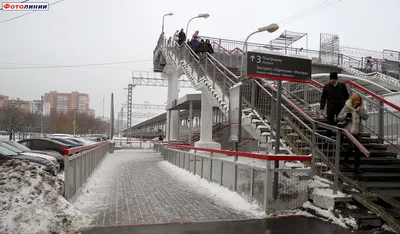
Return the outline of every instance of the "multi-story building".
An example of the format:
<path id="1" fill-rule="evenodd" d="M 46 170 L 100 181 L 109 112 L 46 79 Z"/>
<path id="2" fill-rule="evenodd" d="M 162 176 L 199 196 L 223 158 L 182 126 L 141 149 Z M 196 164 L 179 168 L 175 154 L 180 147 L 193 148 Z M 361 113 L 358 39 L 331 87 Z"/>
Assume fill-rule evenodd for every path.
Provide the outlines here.
<path id="1" fill-rule="evenodd" d="M 25 101 L 18 99 L 20 98 L 16 98 L 14 99 L 9 99 L 8 101 L 8 105 L 11 105 L 9 106 L 14 107 L 21 110 L 21 111 L 25 113 L 29 113 L 30 109 L 30 105 L 29 101 Z"/>
<path id="2" fill-rule="evenodd" d="M 41 112 L 41 101 L 39 100 L 32 100 L 34 101 L 30 101 L 30 113 L 40 114 Z"/>
<path id="3" fill-rule="evenodd" d="M 69 112 L 73 112 L 82 113 L 88 115 L 89 113 L 89 95 L 84 93 L 75 92 L 69 93 L 59 93 L 56 91 L 52 91 L 50 92 L 45 94 L 44 97 L 44 101 L 50 103 L 51 109 L 52 112 L 59 113 L 63 113 L 65 114 Z"/>
<path id="4" fill-rule="evenodd" d="M 43 104 L 43 115 L 46 116 L 50 116 L 51 112 L 51 107 L 50 103 L 46 102 L 44 103 Z"/>
<path id="5" fill-rule="evenodd" d="M 0 108 L 7 105 L 9 100 L 9 97 L 4 95 L 0 95 Z"/>
<path id="6" fill-rule="evenodd" d="M 33 113 L 40 114 L 41 112 L 41 101 L 39 100 L 34 100 L 30 102 L 30 112 Z M 44 102 L 43 105 L 43 115 L 45 116 L 49 116 L 51 112 L 51 107 L 50 103 L 46 102 Z"/>

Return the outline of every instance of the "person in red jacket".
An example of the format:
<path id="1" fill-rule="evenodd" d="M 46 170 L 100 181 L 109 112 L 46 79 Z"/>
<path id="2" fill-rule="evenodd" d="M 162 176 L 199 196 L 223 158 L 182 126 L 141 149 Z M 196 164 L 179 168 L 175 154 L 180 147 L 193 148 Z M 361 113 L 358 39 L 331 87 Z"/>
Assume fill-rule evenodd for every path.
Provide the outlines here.
<path id="1" fill-rule="evenodd" d="M 320 105 L 320 115 L 324 117 L 324 109 L 326 104 L 327 110 L 327 123 L 334 126 L 335 116 L 337 117 L 343 108 L 346 102 L 349 98 L 349 94 L 346 85 L 338 81 L 338 72 L 330 72 L 330 79 L 329 83 L 324 86 L 321 98 Z M 328 130 L 327 137 L 331 137 L 332 131 Z"/>

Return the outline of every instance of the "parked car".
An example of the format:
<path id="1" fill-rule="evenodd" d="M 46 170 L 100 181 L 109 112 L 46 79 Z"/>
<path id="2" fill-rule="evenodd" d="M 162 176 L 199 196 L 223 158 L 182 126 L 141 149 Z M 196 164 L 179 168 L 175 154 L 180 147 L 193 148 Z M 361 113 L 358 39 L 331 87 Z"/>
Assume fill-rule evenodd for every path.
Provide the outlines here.
<path id="1" fill-rule="evenodd" d="M 1 146 L 16 153 L 20 155 L 25 155 L 29 156 L 42 158 L 48 160 L 54 165 L 57 170 L 57 174 L 60 169 L 60 166 L 56 159 L 54 157 L 43 154 L 27 152 L 25 152 L 4 142 L 0 141 L 0 146 Z"/>
<path id="2" fill-rule="evenodd" d="M 78 137 L 66 137 L 67 140 L 68 138 L 68 140 L 76 142 L 83 145 L 92 145 L 97 143 L 95 142 L 84 138 Z"/>
<path id="3" fill-rule="evenodd" d="M 110 138 L 106 135 L 104 134 L 91 134 L 90 137 L 97 137 L 101 138 L 102 141 L 106 141 Z"/>
<path id="4" fill-rule="evenodd" d="M 57 170 L 54 165 L 54 164 L 50 162 L 50 161 L 43 158 L 30 156 L 28 155 L 22 155 L 12 151 L 4 147 L 0 146 L 0 165 L 7 162 L 8 161 L 13 159 L 26 160 L 33 164 L 37 166 L 44 171 L 45 171 L 53 175 L 57 175 Z"/>
<path id="5" fill-rule="evenodd" d="M 93 136 L 91 136 L 87 138 L 89 140 L 94 142 L 98 142 L 102 141 L 102 138 Z"/>
<path id="6" fill-rule="evenodd" d="M 74 137 L 74 135 L 66 134 L 46 134 L 46 137 Z"/>
<path id="7" fill-rule="evenodd" d="M 70 140 L 69 138 L 63 137 L 54 137 L 50 136 L 49 139 L 50 139 L 66 144 L 71 146 L 71 148 L 79 147 L 83 145 L 82 143 L 78 143 Z"/>
<path id="8" fill-rule="evenodd" d="M 35 153 L 43 154 L 54 157 L 56 159 L 59 164 L 61 169 L 65 168 L 64 167 L 64 156 L 58 152 L 57 151 L 45 150 L 32 150 L 25 146 L 21 144 L 14 141 L 3 141 L 6 143 L 12 146 L 21 150 L 21 151 Z"/>
<path id="9" fill-rule="evenodd" d="M 77 137 L 63 137 L 63 138 L 68 140 L 71 141 L 75 142 L 79 144 L 82 144 L 83 146 L 92 145 L 96 143 L 96 142 L 91 141 L 83 138 Z"/>
<path id="10" fill-rule="evenodd" d="M 33 138 L 29 139 L 24 139 L 17 142 L 27 147 L 32 150 L 51 150 L 56 151 L 63 155 L 65 154 L 65 151 L 72 147 L 66 144 L 56 141 L 46 138 Z"/>

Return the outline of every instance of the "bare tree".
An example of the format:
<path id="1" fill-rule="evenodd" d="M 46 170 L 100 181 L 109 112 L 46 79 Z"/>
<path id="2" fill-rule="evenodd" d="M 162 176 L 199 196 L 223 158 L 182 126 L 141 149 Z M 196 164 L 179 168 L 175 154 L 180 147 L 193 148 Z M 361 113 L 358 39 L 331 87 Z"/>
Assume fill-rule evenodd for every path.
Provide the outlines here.
<path id="1" fill-rule="evenodd" d="M 17 108 L 10 105 L 1 108 L 0 111 L 0 123 L 3 129 L 8 132 L 9 136 L 9 140 L 11 140 L 15 138 L 14 134 L 20 127 L 24 120 L 24 116 L 22 112 Z"/>

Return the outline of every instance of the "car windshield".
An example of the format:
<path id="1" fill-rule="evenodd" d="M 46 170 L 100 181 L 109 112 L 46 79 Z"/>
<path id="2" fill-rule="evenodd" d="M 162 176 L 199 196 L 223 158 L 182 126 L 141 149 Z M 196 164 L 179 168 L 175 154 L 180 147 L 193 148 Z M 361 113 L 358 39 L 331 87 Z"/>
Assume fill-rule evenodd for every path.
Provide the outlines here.
<path id="1" fill-rule="evenodd" d="M 12 151 L 0 145 L 0 153 L 1 155 L 10 156 L 18 156 L 18 153 Z"/>
<path id="2" fill-rule="evenodd" d="M 8 142 L 4 142 L 22 151 L 27 152 L 31 151 L 32 150 L 27 147 L 23 145 L 13 141 L 6 141 Z"/>
<path id="3" fill-rule="evenodd" d="M 18 153 L 22 153 L 23 151 L 8 144 L 4 142 L 0 142 L 0 146 L 2 146 L 7 149 L 14 152 Z"/>

